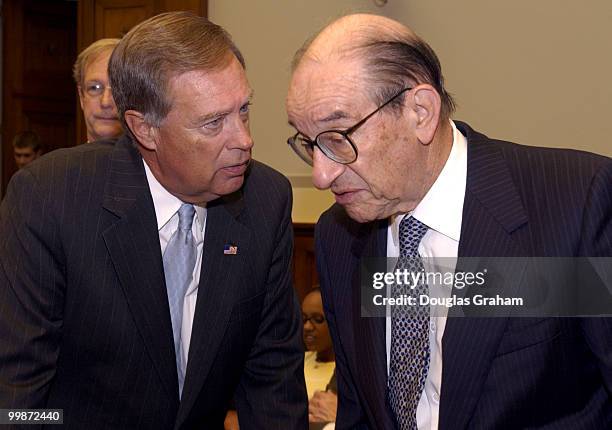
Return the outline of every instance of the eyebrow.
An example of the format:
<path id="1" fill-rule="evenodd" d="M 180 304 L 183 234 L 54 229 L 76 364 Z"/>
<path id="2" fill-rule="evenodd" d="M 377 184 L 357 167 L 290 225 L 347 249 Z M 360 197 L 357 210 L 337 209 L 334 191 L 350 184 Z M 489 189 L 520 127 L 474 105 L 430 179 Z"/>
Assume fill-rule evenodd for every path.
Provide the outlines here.
<path id="1" fill-rule="evenodd" d="M 211 119 L 224 116 L 230 114 L 231 110 L 229 111 L 216 111 L 197 118 L 193 123 L 193 125 L 197 126 Z M 247 98 L 246 102 L 242 103 L 241 107 L 247 104 L 251 103 L 252 99 L 254 95 L 254 90 L 251 89 Z"/>
<path id="2" fill-rule="evenodd" d="M 350 118 L 349 114 L 345 112 L 340 110 L 337 110 L 326 116 L 320 119 L 316 120 L 316 122 L 324 122 L 322 123 L 330 122 L 341 119 L 345 119 Z"/>
<path id="3" fill-rule="evenodd" d="M 349 114 L 341 110 L 337 110 L 324 117 L 314 121 L 320 123 L 326 123 L 341 119 L 348 119 L 350 118 Z M 287 124 L 295 129 L 299 133 L 303 136 L 309 138 L 306 134 L 300 131 L 290 119 Z"/>

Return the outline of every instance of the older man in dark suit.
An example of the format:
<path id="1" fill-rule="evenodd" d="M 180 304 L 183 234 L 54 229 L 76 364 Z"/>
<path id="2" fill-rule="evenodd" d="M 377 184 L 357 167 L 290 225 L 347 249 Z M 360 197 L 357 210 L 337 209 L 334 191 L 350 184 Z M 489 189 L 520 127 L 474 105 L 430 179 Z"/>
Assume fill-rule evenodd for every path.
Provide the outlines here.
<path id="1" fill-rule="evenodd" d="M 243 428 L 280 429 L 307 428 L 307 402 L 303 377 L 303 354 L 300 309 L 291 284 L 291 193 L 288 181 L 272 169 L 251 159 L 252 140 L 249 129 L 250 88 L 245 74 L 243 57 L 223 29 L 203 18 L 186 13 L 167 13 L 147 20 L 130 31 L 113 52 L 109 69 L 112 90 L 126 133 L 117 143 L 103 141 L 50 154 L 13 177 L 0 213 L 0 408 L 62 408 L 65 424 L 72 428 L 222 428 L 227 405 L 234 395 Z"/>
<path id="2" fill-rule="evenodd" d="M 409 29 L 392 19 L 369 15 L 351 15 L 333 22 L 297 53 L 287 101 L 288 120 L 297 132 L 288 142 L 298 155 L 313 166 L 313 182 L 319 189 L 331 189 L 337 202 L 319 220 L 315 235 L 318 266 L 326 315 L 335 345 L 339 400 L 336 429 L 430 429 L 609 428 L 612 423 L 612 323 L 610 318 L 548 318 L 545 314 L 515 319 L 499 313 L 495 318 L 451 318 L 455 313 L 430 315 L 428 305 L 407 309 L 395 306 L 386 317 L 363 317 L 359 280 L 367 257 L 399 257 L 398 269 L 424 273 L 425 257 L 448 257 L 462 262 L 463 257 L 610 257 L 612 253 L 612 159 L 583 152 L 532 148 L 487 138 L 463 123 L 450 119 L 455 104 L 444 87 L 439 61 L 429 46 Z M 414 283 L 420 297 L 428 293 L 428 285 Z"/>

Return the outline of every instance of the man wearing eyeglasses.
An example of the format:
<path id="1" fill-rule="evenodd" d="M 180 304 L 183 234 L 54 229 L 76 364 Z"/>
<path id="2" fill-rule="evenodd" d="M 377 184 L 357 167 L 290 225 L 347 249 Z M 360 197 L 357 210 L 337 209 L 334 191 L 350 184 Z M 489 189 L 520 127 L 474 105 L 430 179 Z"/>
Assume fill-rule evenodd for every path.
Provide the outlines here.
<path id="1" fill-rule="evenodd" d="M 77 85 L 80 104 L 84 116 L 88 142 L 105 139 L 112 139 L 118 137 L 122 134 L 122 128 L 119 120 L 108 77 L 108 65 L 111 54 L 121 40 L 116 38 L 107 38 L 96 41 L 83 50 L 79 55 L 73 67 L 73 76 Z"/>
<path id="2" fill-rule="evenodd" d="M 296 54 L 287 101 L 288 122 L 297 130 L 287 143 L 311 167 L 314 186 L 332 191 L 337 203 L 321 216 L 316 229 L 316 254 L 325 310 L 336 353 L 339 404 L 336 424 L 338 429 L 607 428 L 612 421 L 612 323 L 607 318 L 451 318 L 446 315 L 430 315 L 427 305 L 408 315 L 395 309 L 384 317 L 363 317 L 360 296 L 362 265 L 369 257 L 400 257 L 413 272 L 423 270 L 423 257 L 460 257 L 574 256 L 605 257 L 612 255 L 612 161 L 605 157 L 572 151 L 531 148 L 490 139 L 464 123 L 450 119 L 455 105 L 445 88 L 438 58 L 428 45 L 404 25 L 380 16 L 350 15 L 330 24 Z"/>

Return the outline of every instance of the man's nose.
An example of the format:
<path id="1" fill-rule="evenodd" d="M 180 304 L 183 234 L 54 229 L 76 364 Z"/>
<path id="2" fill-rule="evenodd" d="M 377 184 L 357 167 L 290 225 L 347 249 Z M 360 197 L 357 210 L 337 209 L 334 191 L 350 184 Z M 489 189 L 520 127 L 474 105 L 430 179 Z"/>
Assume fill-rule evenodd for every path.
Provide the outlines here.
<path id="1" fill-rule="evenodd" d="M 250 150 L 254 144 L 253 140 L 251 136 L 249 122 L 245 121 L 241 118 L 237 118 L 235 122 L 235 136 L 232 140 L 233 144 L 232 148 L 237 148 L 243 150 Z"/>
<path id="2" fill-rule="evenodd" d="M 315 187 L 322 190 L 330 188 L 333 182 L 341 175 L 345 168 L 345 166 L 330 159 L 326 156 L 323 153 L 318 147 L 314 147 L 313 156 L 312 181 Z"/>
<path id="3" fill-rule="evenodd" d="M 105 87 L 103 92 L 101 96 L 100 97 L 100 102 L 103 107 L 114 107 L 114 100 L 112 95 L 112 91 L 110 87 Z"/>

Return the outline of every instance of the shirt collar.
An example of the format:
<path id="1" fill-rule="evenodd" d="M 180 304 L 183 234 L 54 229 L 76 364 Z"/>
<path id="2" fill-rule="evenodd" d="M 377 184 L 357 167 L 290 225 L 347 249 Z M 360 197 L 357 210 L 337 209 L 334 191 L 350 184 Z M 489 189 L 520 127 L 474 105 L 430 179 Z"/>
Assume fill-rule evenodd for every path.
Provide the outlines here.
<path id="1" fill-rule="evenodd" d="M 178 210 L 183 203 L 183 202 L 164 188 L 155 177 L 147 164 L 143 159 L 144 166 L 146 175 L 154 205 L 157 222 L 158 232 L 165 225 L 166 225 Z M 206 212 L 206 208 L 198 205 L 194 205 L 198 227 L 203 231 Z"/>
<path id="2" fill-rule="evenodd" d="M 442 170 L 429 190 L 413 211 L 409 214 L 402 214 L 391 217 L 389 221 L 395 245 L 399 246 L 399 225 L 404 216 L 411 215 L 432 229 L 458 242 L 460 235 L 467 174 L 467 140 L 456 127 L 453 121 L 450 121 L 453 132 L 453 142 L 450 154 Z"/>

